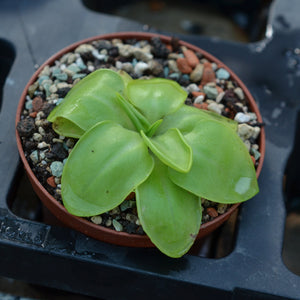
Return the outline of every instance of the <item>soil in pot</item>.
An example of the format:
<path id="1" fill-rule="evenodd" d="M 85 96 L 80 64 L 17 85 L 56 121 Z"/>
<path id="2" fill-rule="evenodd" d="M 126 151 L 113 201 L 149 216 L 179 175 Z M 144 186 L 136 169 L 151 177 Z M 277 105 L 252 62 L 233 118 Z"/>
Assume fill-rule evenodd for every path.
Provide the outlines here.
<path id="1" fill-rule="evenodd" d="M 26 98 L 17 127 L 26 159 L 38 180 L 55 199 L 61 203 L 61 175 L 65 161 L 76 143 L 75 139 L 57 135 L 52 128 L 52 124 L 47 121 L 47 117 L 54 107 L 58 105 L 74 85 L 87 75 L 99 68 L 109 68 L 115 70 L 124 70 L 133 78 L 145 78 L 158 77 L 171 79 L 176 81 L 189 93 L 185 104 L 208 110 L 237 121 L 239 135 L 248 149 L 254 164 L 260 171 L 264 150 L 260 148 L 262 123 L 261 118 L 249 103 L 249 95 L 242 84 L 230 70 L 220 62 L 202 51 L 189 48 L 187 44 L 179 42 L 176 38 L 169 39 L 167 44 L 164 39 L 157 36 L 142 39 L 138 36 L 128 36 L 124 40 L 121 35 L 116 38 L 94 39 L 82 44 L 71 47 L 61 56 L 44 65 L 36 77 L 28 87 Z M 134 195 L 114 209 L 106 213 L 88 218 L 89 222 L 115 230 L 132 234 L 145 235 L 138 219 Z M 214 203 L 206 199 L 202 199 L 203 213 L 202 221 L 203 225 L 212 221 L 227 212 L 233 206 L 226 204 Z"/>

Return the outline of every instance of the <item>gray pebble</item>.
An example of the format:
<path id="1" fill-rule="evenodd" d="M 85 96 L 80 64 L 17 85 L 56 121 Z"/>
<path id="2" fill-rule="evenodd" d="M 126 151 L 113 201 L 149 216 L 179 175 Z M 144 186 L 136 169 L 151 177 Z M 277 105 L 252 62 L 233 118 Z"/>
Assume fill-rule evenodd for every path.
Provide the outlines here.
<path id="1" fill-rule="evenodd" d="M 79 46 L 75 49 L 75 53 L 83 54 L 84 53 L 92 52 L 92 51 L 96 49 L 91 45 L 89 44 L 83 44 Z"/>
<path id="2" fill-rule="evenodd" d="M 121 232 L 119 231 L 123 231 L 123 227 L 122 224 L 117 221 L 118 220 L 113 219 L 112 224 L 113 222 L 113 226 L 115 230 Z"/>
<path id="3" fill-rule="evenodd" d="M 230 78 L 230 74 L 226 69 L 222 68 L 221 68 L 217 70 L 216 73 L 216 77 L 221 80 L 224 79 L 224 80 L 228 80 Z"/>
<path id="4" fill-rule="evenodd" d="M 193 83 L 194 84 L 189 84 L 186 88 L 186 90 L 190 93 L 195 92 L 196 90 L 196 92 L 200 91 L 200 90 L 197 84 Z"/>
<path id="5" fill-rule="evenodd" d="M 143 75 L 144 72 L 149 69 L 149 65 L 147 63 L 143 62 L 139 62 L 135 65 L 134 70 L 134 72 L 139 76 Z"/>
<path id="6" fill-rule="evenodd" d="M 91 217 L 91 221 L 95 224 L 100 225 L 102 222 L 102 217 L 99 215 Z"/>
<path id="7" fill-rule="evenodd" d="M 243 91 L 240 87 L 238 87 L 234 89 L 234 93 L 237 95 L 240 100 L 244 100 L 245 97 Z"/>
<path id="8" fill-rule="evenodd" d="M 222 112 L 222 110 L 218 104 L 214 102 L 213 102 L 209 104 L 207 108 L 209 110 L 214 112 L 218 114 L 221 114 Z"/>
<path id="9" fill-rule="evenodd" d="M 30 154 L 30 158 L 34 164 L 37 164 L 39 160 L 39 155 L 37 150 L 35 150 Z"/>
<path id="10" fill-rule="evenodd" d="M 203 89 L 204 93 L 206 93 L 207 97 L 211 99 L 216 99 L 216 98 L 218 94 L 218 92 L 216 88 L 208 85 L 205 85 Z"/>
<path id="11" fill-rule="evenodd" d="M 51 163 L 50 167 L 52 175 L 56 177 L 60 177 L 62 175 L 63 169 L 63 163 L 59 161 L 55 161 Z"/>

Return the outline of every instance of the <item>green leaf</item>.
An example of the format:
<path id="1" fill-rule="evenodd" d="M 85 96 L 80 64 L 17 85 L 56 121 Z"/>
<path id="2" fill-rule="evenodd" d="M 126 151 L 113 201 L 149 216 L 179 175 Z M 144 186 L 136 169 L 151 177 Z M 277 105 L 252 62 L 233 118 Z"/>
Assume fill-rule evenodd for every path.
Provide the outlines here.
<path id="1" fill-rule="evenodd" d="M 104 121 L 97 124 L 83 135 L 77 143 L 71 153 L 64 167 L 62 178 L 62 196 L 63 202 L 67 210 L 72 214 L 79 216 L 91 216 L 103 213 L 113 208 L 122 203 L 126 196 L 147 178 L 150 174 L 153 168 L 154 163 L 151 155 L 149 155 L 147 147 L 138 133 L 125 129 L 119 125 L 110 121 Z"/>
<path id="2" fill-rule="evenodd" d="M 184 138 L 178 129 L 173 128 L 161 135 L 150 138 L 147 137 L 143 131 L 140 132 L 145 142 L 154 154 L 164 163 L 170 167 L 180 172 L 187 172 L 190 170 L 192 163 L 192 150 L 190 146 L 186 142 Z"/>
<path id="3" fill-rule="evenodd" d="M 172 181 L 179 186 L 199 196 L 215 202 L 224 203 L 235 203 L 247 200 L 254 196 L 258 191 L 258 187 L 255 170 L 253 163 L 247 149 L 237 134 L 232 131 L 232 129 L 218 122 L 209 120 L 211 121 L 206 121 L 198 122 L 192 131 L 184 136 L 187 142 L 193 148 L 193 164 L 189 173 L 183 174 L 169 168 L 169 175 Z"/>
<path id="4" fill-rule="evenodd" d="M 71 137 L 79 138 L 82 134 L 97 123 L 105 120 L 109 120 L 117 122 L 126 128 L 134 130 L 135 128 L 132 122 L 117 99 L 117 93 L 122 93 L 124 89 L 124 83 L 122 77 L 112 70 L 100 69 L 87 76 L 74 86 L 69 92 L 61 104 L 56 107 L 48 116 L 48 120 L 53 123 L 54 130 L 59 134 Z"/>
<path id="5" fill-rule="evenodd" d="M 136 107 L 144 114 L 151 124 L 158 120 L 162 118 L 166 115 L 175 111 L 181 106 L 182 106 L 188 94 L 182 89 L 180 85 L 173 81 L 165 79 L 157 78 L 152 79 L 144 80 L 133 80 L 127 84 L 127 94 L 130 102 Z"/>
<path id="6" fill-rule="evenodd" d="M 206 120 L 214 120 L 219 122 L 231 128 L 235 131 L 237 130 L 237 122 L 217 114 L 209 111 L 203 110 L 187 105 L 183 105 L 182 107 L 175 112 L 166 116 L 163 122 L 159 128 L 156 134 L 160 134 L 171 128 L 178 128 L 183 135 L 193 130 L 196 125 L 201 121 Z"/>
<path id="7" fill-rule="evenodd" d="M 163 119 L 160 119 L 155 122 L 149 127 L 147 132 L 146 133 L 146 134 L 149 138 L 153 136 L 156 132 L 159 126 L 160 126 L 163 121 Z"/>
<path id="8" fill-rule="evenodd" d="M 171 257 L 179 257 L 186 253 L 192 245 L 200 229 L 202 213 L 201 212 L 201 202 L 198 197 L 175 185 L 168 177 L 168 168 L 156 158 L 154 169 L 148 179 L 139 186 L 136 191 L 136 196 L 138 215 L 143 228 L 153 243 L 165 254 Z"/>
<path id="9" fill-rule="evenodd" d="M 122 97 L 119 93 L 117 98 L 119 102 L 119 103 L 123 108 L 126 112 L 128 116 L 131 120 L 135 127 L 138 132 L 140 132 L 140 130 L 147 131 L 149 130 L 150 126 L 150 124 L 146 118 L 129 102 L 123 97 Z"/>

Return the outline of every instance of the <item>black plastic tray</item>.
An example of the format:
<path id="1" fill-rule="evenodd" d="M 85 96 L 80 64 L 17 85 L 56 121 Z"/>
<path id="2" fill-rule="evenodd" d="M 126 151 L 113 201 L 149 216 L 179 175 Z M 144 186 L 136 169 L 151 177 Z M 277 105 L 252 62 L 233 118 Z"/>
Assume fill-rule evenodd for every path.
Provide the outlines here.
<path id="1" fill-rule="evenodd" d="M 120 31 L 143 31 L 143 25 L 131 21 L 90 11 L 84 8 L 80 1 L 33 1 L 1 0 L 0 5 L 0 38 L 9 41 L 12 47 L 0 40 L 0 59 L 9 65 L 13 61 L 12 67 L 4 86 L 2 107 L 0 115 L 0 266 L 0 274 L 33 283 L 107 299 L 171 299 L 255 299 L 300 299 L 300 277 L 289 271 L 282 262 L 282 249 L 286 211 L 283 193 L 283 177 L 286 163 L 292 150 L 297 113 L 299 109 L 299 55 L 296 49 L 300 47 L 300 24 L 296 13 L 300 9 L 299 1 L 274 1 L 269 19 L 268 37 L 259 43 L 245 44 L 229 42 L 207 37 L 179 36 L 184 40 L 201 47 L 219 58 L 240 76 L 257 101 L 266 125 L 266 156 L 262 172 L 259 179 L 260 193 L 253 199 L 242 206 L 235 247 L 229 256 L 219 259 L 212 259 L 189 255 L 179 259 L 169 259 L 154 249 L 138 249 L 114 246 L 94 240 L 72 230 L 23 219 L 12 214 L 8 208 L 7 202 L 13 192 L 20 166 L 15 139 L 15 116 L 17 104 L 22 91 L 35 69 L 35 64 L 39 65 L 58 50 L 80 39 L 104 33 Z"/>

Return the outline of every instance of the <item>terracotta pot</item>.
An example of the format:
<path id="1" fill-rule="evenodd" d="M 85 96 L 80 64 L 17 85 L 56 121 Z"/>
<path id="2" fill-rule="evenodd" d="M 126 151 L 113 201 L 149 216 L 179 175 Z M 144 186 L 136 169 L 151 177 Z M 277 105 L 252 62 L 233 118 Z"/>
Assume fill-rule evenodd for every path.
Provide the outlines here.
<path id="1" fill-rule="evenodd" d="M 25 157 L 19 134 L 16 131 L 17 144 L 19 152 L 27 174 L 36 193 L 43 203 L 55 216 L 59 220 L 64 224 L 89 236 L 99 240 L 119 245 L 137 247 L 152 247 L 154 246 L 148 237 L 134 234 L 129 234 L 124 232 L 120 232 L 97 225 L 82 218 L 71 215 L 55 198 L 50 195 L 37 179 L 30 167 Z M 17 111 L 16 120 L 16 125 L 19 121 L 24 107 L 28 87 L 35 82 L 39 74 L 46 65 L 53 65 L 55 61 L 67 53 L 73 50 L 81 44 L 90 42 L 94 40 L 119 38 L 120 39 L 142 39 L 149 40 L 154 36 L 159 36 L 164 43 L 170 43 L 171 37 L 148 33 L 125 32 L 123 33 L 116 33 L 103 35 L 89 38 L 73 44 L 63 49 L 47 60 L 33 75 L 26 86 L 21 96 Z M 196 52 L 202 53 L 205 58 L 223 68 L 227 70 L 231 75 L 232 79 L 236 81 L 243 91 L 250 107 L 252 111 L 256 113 L 259 122 L 263 122 L 257 106 L 253 98 L 248 90 L 238 77 L 231 70 L 215 57 L 203 50 L 186 42 L 181 41 L 180 44 Z M 219 216 L 213 220 L 202 225 L 197 238 L 203 238 L 212 232 L 227 220 L 230 216 L 237 208 L 240 204 L 235 204 L 225 213 Z M 265 152 L 265 133 L 262 127 L 259 139 L 259 143 L 261 155 L 256 173 L 258 178 L 261 171 Z"/>

